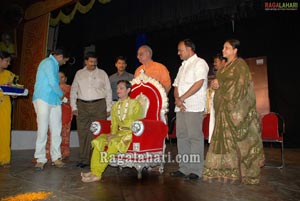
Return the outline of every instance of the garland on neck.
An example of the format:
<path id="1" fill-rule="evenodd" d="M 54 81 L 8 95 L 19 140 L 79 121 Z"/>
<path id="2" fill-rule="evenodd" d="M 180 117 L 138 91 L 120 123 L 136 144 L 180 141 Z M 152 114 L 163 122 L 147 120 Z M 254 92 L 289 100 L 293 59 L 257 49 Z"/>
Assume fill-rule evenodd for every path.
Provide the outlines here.
<path id="1" fill-rule="evenodd" d="M 127 97 L 127 99 L 125 105 L 125 106 L 122 117 L 121 116 L 121 102 L 118 103 L 117 114 L 120 121 L 124 121 L 124 120 L 126 117 L 128 110 L 129 101 Z"/>

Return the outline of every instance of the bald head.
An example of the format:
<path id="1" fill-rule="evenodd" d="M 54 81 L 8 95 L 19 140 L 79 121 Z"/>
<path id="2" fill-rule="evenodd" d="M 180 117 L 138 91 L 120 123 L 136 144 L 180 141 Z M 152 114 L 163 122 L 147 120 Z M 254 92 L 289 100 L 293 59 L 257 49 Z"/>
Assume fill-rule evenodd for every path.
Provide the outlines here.
<path id="1" fill-rule="evenodd" d="M 140 63 L 145 64 L 150 63 L 148 62 L 152 61 L 152 57 L 153 53 L 151 48 L 147 45 L 143 45 L 139 47 L 137 54 L 137 58 L 138 58 Z"/>

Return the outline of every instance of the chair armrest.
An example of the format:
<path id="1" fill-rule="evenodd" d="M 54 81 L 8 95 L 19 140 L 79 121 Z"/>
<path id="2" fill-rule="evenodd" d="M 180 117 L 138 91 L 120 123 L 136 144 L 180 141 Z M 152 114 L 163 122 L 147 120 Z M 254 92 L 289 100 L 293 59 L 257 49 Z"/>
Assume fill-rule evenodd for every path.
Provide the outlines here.
<path id="1" fill-rule="evenodd" d="M 98 121 L 94 121 L 91 125 L 90 129 L 92 133 L 94 136 L 94 138 L 96 138 L 101 134 L 105 133 L 106 134 L 110 133 L 110 131 L 111 121 L 109 120 L 96 120 Z"/>
<path id="2" fill-rule="evenodd" d="M 144 127 L 144 130 L 142 134 L 138 136 L 134 134 L 133 134 L 132 138 L 132 142 L 129 148 L 129 150 L 136 150 L 135 146 L 139 146 L 138 150 L 142 151 L 143 150 L 150 150 L 160 149 L 163 147 L 164 141 L 168 134 L 168 126 L 161 121 L 153 120 L 141 119 L 143 120 L 139 120 L 143 123 Z"/>
<path id="3" fill-rule="evenodd" d="M 132 138 L 132 142 L 128 150 L 132 150 L 135 145 L 139 144 L 139 149 L 142 150 L 151 150 L 159 148 L 161 148 L 164 142 L 165 137 L 167 137 L 168 133 L 168 126 L 164 123 L 162 121 L 144 119 L 140 120 L 143 123 L 144 127 L 144 129 L 143 133 L 139 136 L 136 136 L 133 132 Z M 110 129 L 111 121 L 107 120 L 97 120 L 92 123 L 92 124 L 96 124 L 100 127 L 96 129 L 98 133 L 94 133 L 94 138 L 97 138 L 99 135 L 104 134 L 110 133 Z"/>

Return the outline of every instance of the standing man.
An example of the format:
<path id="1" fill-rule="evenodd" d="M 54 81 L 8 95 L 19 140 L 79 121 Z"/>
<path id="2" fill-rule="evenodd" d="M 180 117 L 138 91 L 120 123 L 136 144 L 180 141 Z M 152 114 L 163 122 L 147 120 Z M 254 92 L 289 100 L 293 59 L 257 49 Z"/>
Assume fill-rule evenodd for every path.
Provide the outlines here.
<path id="1" fill-rule="evenodd" d="M 168 69 L 162 64 L 154 61 L 153 62 L 152 57 L 153 53 L 151 48 L 147 45 L 143 45 L 138 49 L 137 56 L 137 57 L 142 65 L 137 68 L 135 72 L 134 77 L 137 77 L 140 73 L 143 70 L 146 75 L 155 79 L 161 83 L 165 89 L 167 95 L 171 88 L 171 80 Z"/>
<path id="2" fill-rule="evenodd" d="M 175 102 L 177 142 L 178 154 L 180 154 L 181 158 L 185 158 L 188 156 L 189 161 L 179 161 L 179 170 L 169 174 L 174 177 L 184 177 L 189 180 L 195 180 L 202 176 L 202 172 L 204 163 L 204 138 L 202 132 L 202 123 L 206 100 L 207 78 L 209 68 L 206 61 L 196 55 L 195 50 L 195 44 L 190 39 L 186 39 L 179 42 L 178 47 L 178 54 L 181 60 L 183 61 L 173 84 L 174 88 L 174 94 Z"/>
<path id="3" fill-rule="evenodd" d="M 223 68 L 223 66 L 224 68 L 227 61 L 227 59 L 226 58 L 222 56 L 223 55 L 219 53 L 217 54 L 213 57 L 213 64 L 215 73 L 219 70 Z"/>
<path id="4" fill-rule="evenodd" d="M 34 157 L 38 160 L 35 166 L 36 170 L 43 170 L 44 166 L 47 162 L 46 153 L 46 147 L 48 126 L 52 134 L 51 139 L 51 145 L 50 149 L 51 155 L 51 159 L 54 165 L 59 168 L 64 166 L 64 164 L 61 160 L 61 151 L 60 147 L 61 143 L 62 115 L 61 108 L 61 100 L 63 97 L 63 93 L 59 85 L 59 66 L 65 64 L 69 60 L 69 56 L 67 56 L 65 50 L 59 48 L 53 52 L 49 57 L 44 59 L 39 65 L 36 76 L 36 80 L 34 88 L 33 98 L 32 99 L 34 107 L 37 117 L 37 135 L 35 151 Z"/>
<path id="5" fill-rule="evenodd" d="M 213 57 L 214 75 L 210 76 L 208 76 L 208 87 L 206 93 L 206 114 L 209 114 L 209 128 L 208 143 L 210 143 L 212 135 L 214 129 L 215 119 L 215 112 L 213 102 L 214 95 L 215 93 L 215 89 L 212 88 L 211 84 L 216 77 L 216 75 L 217 71 L 218 71 L 225 67 L 227 59 L 222 56 L 222 54 L 218 53 Z"/>
<path id="6" fill-rule="evenodd" d="M 221 68 L 225 67 L 225 66 L 227 59 L 222 56 L 222 54 L 218 53 L 213 58 L 214 73 L 212 76 L 208 76 L 208 86 L 206 94 L 207 98 L 206 105 L 206 113 L 211 113 L 213 109 L 213 104 L 214 88 L 213 90 L 211 86 L 211 82 L 214 78 L 215 79 L 217 71 L 223 69 Z M 210 134 L 213 128 L 209 130 Z M 210 116 L 210 120 L 211 118 L 213 116 Z M 210 122 L 211 124 L 211 121 Z"/>
<path id="7" fill-rule="evenodd" d="M 117 101 L 118 101 L 117 90 L 117 82 L 120 80 L 124 80 L 131 81 L 133 78 L 133 74 L 127 72 L 126 69 L 127 65 L 126 60 L 126 58 L 122 56 L 118 56 L 115 61 L 115 67 L 117 68 L 117 72 L 111 75 L 109 78 L 112 90 L 112 98 L 114 102 Z"/>
<path id="8" fill-rule="evenodd" d="M 89 165 L 90 161 L 91 151 L 91 141 L 93 137 L 89 129 L 92 122 L 96 120 L 102 119 L 106 119 L 110 115 L 112 100 L 112 93 L 110 84 L 108 76 L 105 71 L 97 67 L 97 58 L 94 52 L 88 52 L 85 56 L 85 67 L 77 72 L 73 81 L 71 89 L 70 101 L 72 109 L 72 113 L 76 116 L 77 124 L 77 128 L 79 139 L 79 144 L 80 148 L 79 155 L 80 160 L 77 165 L 77 167 L 83 168 Z"/>

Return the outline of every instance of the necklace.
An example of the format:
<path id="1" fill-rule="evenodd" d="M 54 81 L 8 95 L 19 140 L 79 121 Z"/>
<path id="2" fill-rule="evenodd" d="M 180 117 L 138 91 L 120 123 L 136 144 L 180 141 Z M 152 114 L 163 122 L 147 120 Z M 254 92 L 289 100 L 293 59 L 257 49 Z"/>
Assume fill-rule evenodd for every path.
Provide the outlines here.
<path id="1" fill-rule="evenodd" d="M 125 105 L 125 107 L 121 118 L 121 101 L 118 105 L 117 114 L 120 121 L 124 121 L 124 120 L 126 116 L 127 115 L 129 102 L 127 98 Z"/>

